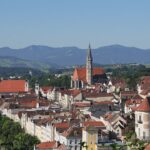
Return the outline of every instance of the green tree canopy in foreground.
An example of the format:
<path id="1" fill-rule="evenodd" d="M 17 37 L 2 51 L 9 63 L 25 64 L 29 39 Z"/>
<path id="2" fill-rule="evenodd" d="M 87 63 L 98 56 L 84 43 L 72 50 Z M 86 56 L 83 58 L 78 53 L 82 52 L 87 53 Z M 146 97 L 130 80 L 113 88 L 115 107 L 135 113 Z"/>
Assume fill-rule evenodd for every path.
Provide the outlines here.
<path id="1" fill-rule="evenodd" d="M 33 150 L 34 145 L 40 142 L 37 138 L 38 137 L 32 136 L 30 135 L 25 133 L 23 129 L 21 127 L 19 123 L 13 122 L 14 121 L 4 116 L 0 115 L 0 148 L 2 148 L 8 150 Z"/>

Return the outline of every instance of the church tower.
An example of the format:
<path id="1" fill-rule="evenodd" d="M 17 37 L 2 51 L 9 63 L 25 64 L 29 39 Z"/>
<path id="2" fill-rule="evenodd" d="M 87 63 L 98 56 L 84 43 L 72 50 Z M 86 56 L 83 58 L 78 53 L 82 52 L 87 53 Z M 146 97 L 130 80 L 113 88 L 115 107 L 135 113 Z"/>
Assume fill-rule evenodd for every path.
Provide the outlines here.
<path id="1" fill-rule="evenodd" d="M 86 65 L 86 80 L 89 86 L 90 85 L 92 84 L 92 75 L 93 77 L 92 72 L 93 69 L 92 64 L 92 60 L 93 62 L 92 56 L 90 44 L 89 43 L 89 47 L 87 51 Z"/>

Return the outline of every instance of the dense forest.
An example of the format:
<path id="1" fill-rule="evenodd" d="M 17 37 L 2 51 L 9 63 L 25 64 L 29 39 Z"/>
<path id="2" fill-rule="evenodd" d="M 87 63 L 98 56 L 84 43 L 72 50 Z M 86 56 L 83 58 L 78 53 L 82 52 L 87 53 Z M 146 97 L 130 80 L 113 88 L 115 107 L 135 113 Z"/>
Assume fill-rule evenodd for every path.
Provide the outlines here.
<path id="1" fill-rule="evenodd" d="M 70 77 L 73 71 L 73 68 L 67 69 L 52 69 L 47 72 L 42 72 L 38 70 L 27 68 L 10 68 L 2 67 L 4 68 L 0 68 L 0 78 L 7 79 L 11 77 L 12 75 L 12 77 L 24 79 L 29 81 L 30 87 L 32 87 L 33 88 L 37 82 L 38 82 L 40 86 L 50 86 L 63 87 L 70 88 Z M 135 90 L 136 88 L 137 83 L 138 83 L 141 76 L 146 76 L 150 75 L 150 68 L 146 67 L 145 65 L 127 64 L 125 65 L 104 65 L 100 67 L 104 67 L 106 71 L 106 73 L 111 73 L 111 75 L 113 78 L 120 79 L 124 79 L 126 82 L 129 88 Z M 61 75 L 59 76 L 56 75 Z"/>
<path id="2" fill-rule="evenodd" d="M 39 143 L 39 139 L 38 141 L 37 137 L 33 136 L 30 135 L 25 133 L 23 129 L 21 127 L 19 123 L 14 122 L 10 119 L 4 116 L 0 115 L 0 149 L 5 150 L 33 150 L 34 146 L 34 145 Z"/>
<path id="3" fill-rule="evenodd" d="M 24 79 L 28 81 L 31 88 L 34 88 L 35 84 L 36 83 L 38 82 L 40 86 L 49 86 L 64 87 L 69 88 L 70 86 L 70 72 L 73 70 L 63 69 L 51 69 L 47 72 L 43 72 L 35 69 L 27 68 L 16 68 L 0 67 L 0 79 Z M 57 74 L 61 74 L 61 76 L 57 76 Z"/>
<path id="4" fill-rule="evenodd" d="M 125 80 L 127 84 L 130 89 L 134 90 L 136 89 L 136 85 L 139 83 L 139 79 L 143 76 L 150 76 L 150 68 L 148 68 L 144 65 L 121 65 L 121 66 L 114 68 L 116 67 L 112 68 L 107 68 L 106 70 L 107 72 L 111 72 L 112 73 L 112 77 L 118 79 L 123 79 Z"/>

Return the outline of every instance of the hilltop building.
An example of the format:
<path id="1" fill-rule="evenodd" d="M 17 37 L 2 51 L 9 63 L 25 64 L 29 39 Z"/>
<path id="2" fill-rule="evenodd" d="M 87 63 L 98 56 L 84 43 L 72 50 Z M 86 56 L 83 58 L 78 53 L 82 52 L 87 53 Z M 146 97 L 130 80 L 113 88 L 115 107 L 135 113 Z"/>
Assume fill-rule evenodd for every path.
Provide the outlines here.
<path id="1" fill-rule="evenodd" d="M 75 68 L 74 73 L 73 71 L 73 76 L 71 78 L 71 88 L 75 88 L 76 89 L 90 87 L 96 83 L 105 83 L 107 80 L 106 73 L 105 75 L 105 70 L 103 68 L 99 67 L 93 67 L 93 61 L 91 49 L 90 44 L 89 47 L 87 51 L 86 64 L 86 66 L 85 67 L 81 67 Z"/>

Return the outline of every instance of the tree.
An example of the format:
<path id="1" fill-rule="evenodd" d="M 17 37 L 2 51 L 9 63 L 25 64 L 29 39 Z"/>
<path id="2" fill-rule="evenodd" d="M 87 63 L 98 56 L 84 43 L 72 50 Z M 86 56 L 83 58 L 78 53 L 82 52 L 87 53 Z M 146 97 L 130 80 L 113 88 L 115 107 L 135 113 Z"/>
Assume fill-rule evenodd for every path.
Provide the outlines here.
<path id="1" fill-rule="evenodd" d="M 16 150 L 33 150 L 33 146 L 38 143 L 39 143 L 39 140 L 35 137 L 25 133 L 20 133 L 16 135 L 13 142 L 13 148 Z"/>
<path id="2" fill-rule="evenodd" d="M 39 143 L 39 139 L 38 141 L 37 137 L 33 136 L 30 135 L 25 133 L 23 129 L 21 127 L 19 123 L 14 122 L 10 119 L 4 116 L 1 116 L 0 114 L 0 146 L 7 150 L 33 150 L 33 146 L 38 143 Z"/>

